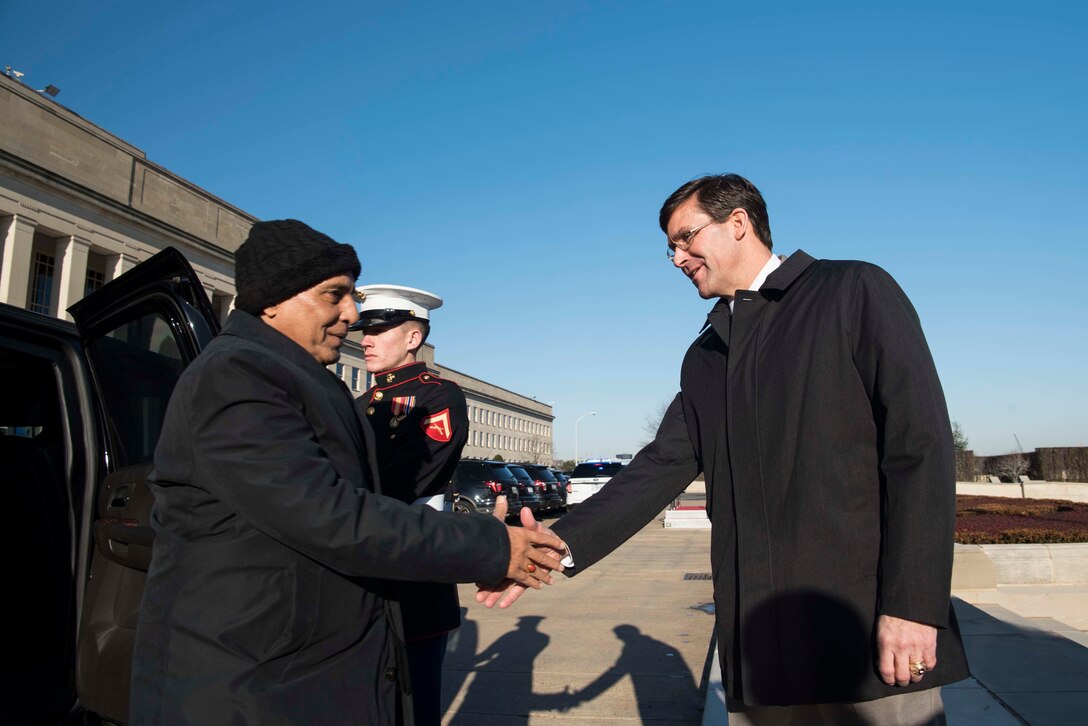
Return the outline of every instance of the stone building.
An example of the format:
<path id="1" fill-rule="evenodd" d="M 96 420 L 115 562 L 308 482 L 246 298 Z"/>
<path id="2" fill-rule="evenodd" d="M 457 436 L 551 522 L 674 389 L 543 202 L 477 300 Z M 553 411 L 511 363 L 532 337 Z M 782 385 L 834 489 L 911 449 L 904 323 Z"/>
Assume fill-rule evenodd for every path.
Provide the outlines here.
<path id="1" fill-rule="evenodd" d="M 13 78 L 0 73 L 0 295 L 0 302 L 70 320 L 66 311 L 73 303 L 169 245 L 181 251 L 192 265 L 222 322 L 234 306 L 234 253 L 256 218 L 153 162 L 141 150 Z M 504 458 L 551 462 L 551 407 L 434 363 L 433 347 L 428 346 L 432 370 L 461 384 L 469 400 L 472 430 L 465 456 L 503 454 Z M 358 396 L 368 384 L 358 337 L 345 344 L 335 371 Z"/>

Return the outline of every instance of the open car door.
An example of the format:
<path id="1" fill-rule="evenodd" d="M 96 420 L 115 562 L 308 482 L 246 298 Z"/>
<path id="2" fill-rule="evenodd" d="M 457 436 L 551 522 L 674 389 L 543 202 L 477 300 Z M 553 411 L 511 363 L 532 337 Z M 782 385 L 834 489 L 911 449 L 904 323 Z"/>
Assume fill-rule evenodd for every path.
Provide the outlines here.
<path id="1" fill-rule="evenodd" d="M 127 722 L 131 663 L 137 616 L 151 554 L 153 534 L 149 521 L 152 499 L 147 481 L 168 402 L 180 374 L 219 330 L 218 320 L 194 271 L 179 251 L 169 247 L 69 308 L 83 341 L 98 401 L 105 452 L 90 521 L 92 541 L 77 640 L 76 689 L 83 707 L 109 720 Z"/>

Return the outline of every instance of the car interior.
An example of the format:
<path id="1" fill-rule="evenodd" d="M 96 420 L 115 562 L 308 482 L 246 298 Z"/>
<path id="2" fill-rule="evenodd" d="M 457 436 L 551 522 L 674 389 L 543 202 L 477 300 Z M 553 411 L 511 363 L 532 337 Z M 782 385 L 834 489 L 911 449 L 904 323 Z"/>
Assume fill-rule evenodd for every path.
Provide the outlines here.
<path id="1" fill-rule="evenodd" d="M 0 346 L 0 461 L 3 465 L 7 501 L 11 505 L 5 528 L 5 608 L 9 631 L 5 639 L 4 690 L 19 694 L 19 699 L 7 700 L 5 718 L 14 718 L 17 723 L 35 723 L 65 712 L 74 699 L 72 673 L 75 626 L 76 549 L 74 545 L 82 491 L 70 491 L 68 473 L 72 464 L 61 393 L 64 381 L 61 351 L 38 345 L 1 340 Z"/>

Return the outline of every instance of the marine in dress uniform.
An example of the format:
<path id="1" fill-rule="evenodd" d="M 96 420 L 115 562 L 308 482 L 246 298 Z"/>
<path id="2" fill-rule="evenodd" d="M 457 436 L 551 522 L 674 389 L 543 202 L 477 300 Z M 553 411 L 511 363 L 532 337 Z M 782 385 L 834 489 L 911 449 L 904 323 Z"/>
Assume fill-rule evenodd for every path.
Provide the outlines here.
<path id="1" fill-rule="evenodd" d="M 367 285 L 357 289 L 364 297 L 356 329 L 363 331 L 362 345 L 368 371 L 374 375 L 374 384 L 356 403 L 361 418 L 369 424 L 375 436 L 378 467 L 383 493 L 411 504 L 447 510 L 447 488 L 467 439 L 468 423 L 465 395 L 455 383 L 440 378 L 415 359 L 429 332 L 429 312 L 443 304 L 440 298 L 428 292 L 396 285 Z M 440 723 L 441 672 L 448 633 L 460 626 L 460 613 L 456 587 L 447 583 L 396 583 L 394 590 L 401 605 L 412 683 L 415 716 L 418 724 Z"/>

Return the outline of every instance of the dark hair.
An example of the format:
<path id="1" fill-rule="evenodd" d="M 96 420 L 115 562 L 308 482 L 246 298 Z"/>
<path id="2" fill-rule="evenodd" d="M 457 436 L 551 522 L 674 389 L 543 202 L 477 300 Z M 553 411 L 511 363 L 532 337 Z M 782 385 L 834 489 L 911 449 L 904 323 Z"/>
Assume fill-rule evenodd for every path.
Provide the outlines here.
<path id="1" fill-rule="evenodd" d="M 672 193 L 664 203 L 659 214 L 659 225 L 666 234 L 669 220 L 677 208 L 691 197 L 695 197 L 701 209 L 717 222 L 724 222 L 731 212 L 738 208 L 745 209 L 756 234 L 768 249 L 772 249 L 772 241 L 768 215 L 765 202 L 759 190 L 748 180 L 736 174 L 702 176 L 685 184 Z"/>
<path id="2" fill-rule="evenodd" d="M 418 325 L 422 337 L 417 351 L 421 349 L 426 342 L 430 332 L 430 325 L 429 320 L 418 319 L 409 321 L 407 321 Z"/>

